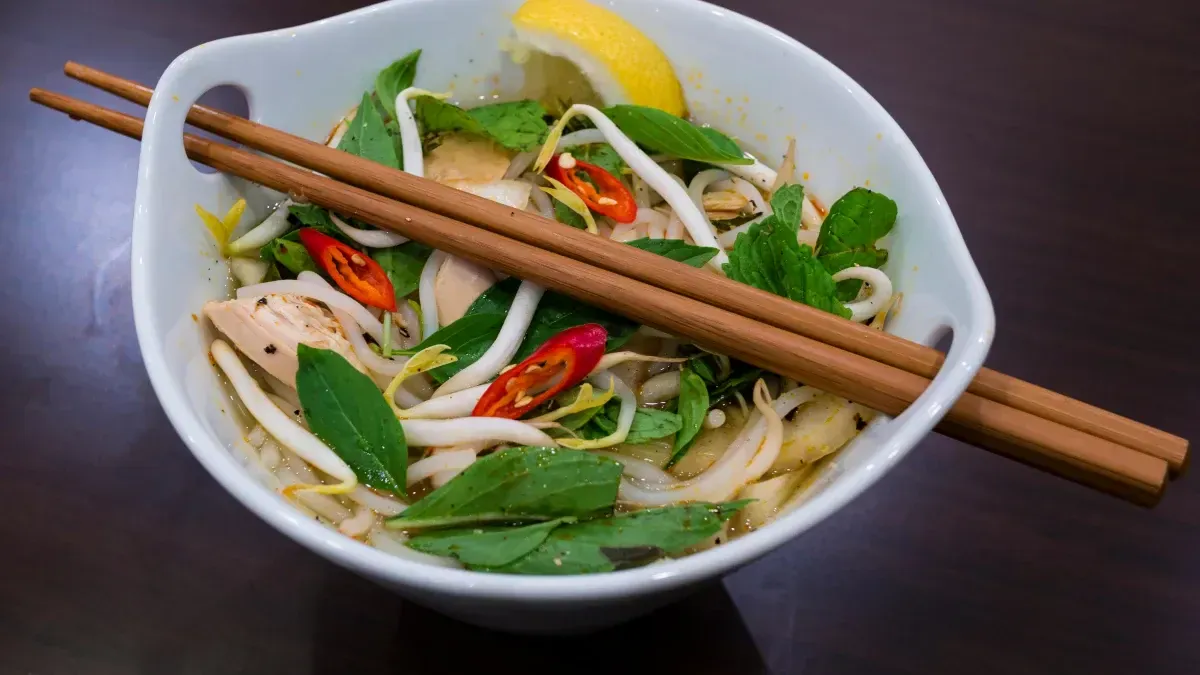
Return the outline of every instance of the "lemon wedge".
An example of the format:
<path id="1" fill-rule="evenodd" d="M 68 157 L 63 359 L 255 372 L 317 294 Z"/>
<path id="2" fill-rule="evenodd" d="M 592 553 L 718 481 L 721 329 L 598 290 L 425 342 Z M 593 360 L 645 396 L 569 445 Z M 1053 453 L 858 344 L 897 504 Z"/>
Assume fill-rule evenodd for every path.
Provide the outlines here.
<path id="1" fill-rule="evenodd" d="M 686 117 L 687 112 L 681 86 L 666 55 L 644 34 L 618 14 L 583 0 L 527 0 L 515 13 L 512 20 L 519 41 L 535 50 L 566 59 L 578 67 L 607 105 L 632 104 L 656 108 L 680 117 Z"/>

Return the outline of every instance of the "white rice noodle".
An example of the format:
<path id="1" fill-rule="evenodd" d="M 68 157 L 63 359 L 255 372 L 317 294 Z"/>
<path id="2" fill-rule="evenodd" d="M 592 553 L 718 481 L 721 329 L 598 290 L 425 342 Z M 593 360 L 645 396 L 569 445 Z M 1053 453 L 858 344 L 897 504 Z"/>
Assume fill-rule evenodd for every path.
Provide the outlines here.
<path id="1" fill-rule="evenodd" d="M 524 422 L 496 417 L 464 417 L 442 420 L 414 419 L 401 420 L 408 445 L 414 447 L 445 446 L 484 441 L 505 442 L 523 445 L 554 447 L 559 444 L 544 432 Z"/>
<path id="2" fill-rule="evenodd" d="M 688 195 L 687 191 L 681 187 L 672 176 L 655 162 L 630 139 L 622 133 L 612 121 L 594 107 L 582 104 L 574 104 L 568 110 L 567 115 L 582 114 L 592 121 L 596 128 L 633 171 L 654 190 L 658 192 L 679 216 L 685 227 L 697 245 L 719 248 L 714 231 L 701 209 L 697 208 Z M 728 257 L 722 250 L 708 262 L 717 270 L 728 261 Z"/>
<path id="3" fill-rule="evenodd" d="M 647 208 L 652 206 L 652 192 L 643 180 L 635 174 L 632 178 L 633 193 L 636 205 L 640 208 Z"/>
<path id="4" fill-rule="evenodd" d="M 451 471 L 460 471 L 471 465 L 476 460 L 476 454 L 473 450 L 465 449 L 433 454 L 410 465 L 407 471 L 407 483 L 411 486 L 436 474 Z"/>
<path id="5" fill-rule="evenodd" d="M 688 192 L 689 196 L 698 209 L 703 213 L 703 193 L 712 185 L 717 182 L 729 180 L 730 174 L 724 170 L 716 169 L 707 169 L 696 174 L 688 186 Z M 707 214 L 704 219 L 708 221 Z"/>
<path id="6" fill-rule="evenodd" d="M 228 378 L 243 404 L 254 418 L 274 439 L 306 461 L 336 479 L 352 486 L 357 484 L 356 476 L 347 464 L 326 445 L 277 406 L 260 387 L 247 370 L 234 350 L 222 340 L 212 342 L 211 351 L 213 358 Z"/>
<path id="7" fill-rule="evenodd" d="M 642 481 L 623 479 L 619 491 L 619 500 L 626 503 L 647 506 L 659 506 L 686 501 L 706 501 L 719 502 L 728 500 L 744 485 L 757 479 L 768 470 L 778 456 L 782 443 L 782 417 L 800 405 L 812 399 L 821 392 L 811 387 L 803 387 L 786 392 L 772 403 L 768 403 L 765 386 L 761 379 L 755 388 L 755 404 L 758 409 L 720 459 L 702 473 L 694 478 L 665 486 L 655 485 Z"/>
<path id="8" fill-rule="evenodd" d="M 326 285 L 320 285 L 312 281 L 310 277 L 302 277 L 295 280 L 279 280 L 240 288 L 237 292 L 237 298 L 254 298 L 272 294 L 291 294 L 310 298 L 322 302 L 334 310 L 341 310 L 349 314 L 360 327 L 377 341 L 382 342 L 383 331 L 381 322 L 359 303 L 347 295 Z"/>
<path id="9" fill-rule="evenodd" d="M 845 304 L 852 314 L 851 319 L 856 322 L 860 322 L 869 320 L 886 307 L 892 296 L 893 289 L 889 277 L 880 270 L 874 268 L 858 266 L 844 269 L 831 276 L 835 282 L 851 279 L 858 279 L 869 285 L 870 293 L 865 299 Z"/>
<path id="10" fill-rule="evenodd" d="M 260 459 L 263 465 L 272 470 L 276 469 L 282 460 L 281 448 L 274 440 L 267 440 L 259 450 L 260 454 Z"/>
<path id="11" fill-rule="evenodd" d="M 666 239 L 682 239 L 684 235 L 684 227 L 682 221 L 674 211 L 672 211 L 668 219 L 668 223 L 666 231 Z"/>
<path id="12" fill-rule="evenodd" d="M 264 261 L 254 258 L 233 257 L 229 259 L 231 273 L 239 286 L 248 286 L 261 283 L 269 270 L 269 265 Z"/>
<path id="13" fill-rule="evenodd" d="M 641 398 L 644 403 L 664 403 L 679 396 L 681 383 L 681 372 L 676 370 L 659 374 L 649 378 L 641 385 Z"/>
<path id="14" fill-rule="evenodd" d="M 400 131 L 403 153 L 403 170 L 415 176 L 424 177 L 423 148 L 418 127 L 413 113 L 409 106 L 409 99 L 418 96 L 432 96 L 436 98 L 447 98 L 446 94 L 438 94 L 414 87 L 409 87 L 398 93 L 395 101 L 396 121 Z"/>
<path id="15" fill-rule="evenodd" d="M 651 485 L 671 485 L 679 483 L 678 479 L 650 462 L 615 452 L 605 451 L 593 451 L 593 454 L 607 457 L 623 465 L 624 475 Z"/>
<path id="16" fill-rule="evenodd" d="M 435 250 L 428 258 L 422 270 L 419 281 L 418 294 L 423 319 L 422 332 L 423 337 L 427 338 L 439 329 L 438 309 L 435 290 L 435 282 L 437 273 L 444 262 L 450 257 L 447 253 Z"/>
<path id="17" fill-rule="evenodd" d="M 268 386 L 271 391 L 269 395 L 273 401 L 283 409 L 288 410 L 295 410 L 301 407 L 297 393 L 294 387 L 287 384 L 263 370 L 262 375 Z"/>
<path id="18" fill-rule="evenodd" d="M 259 425 L 255 425 L 246 436 L 246 441 L 254 448 L 261 448 L 261 447 L 267 439 L 267 435 L 264 429 Z"/>
<path id="19" fill-rule="evenodd" d="M 423 564 L 448 568 L 461 569 L 462 565 L 456 559 L 449 557 L 436 556 L 419 552 L 406 546 L 403 542 L 407 539 L 403 534 L 385 529 L 382 525 L 377 524 L 367 535 L 367 540 L 370 545 L 387 554 Z"/>
<path id="20" fill-rule="evenodd" d="M 519 348 L 531 321 L 534 313 L 545 291 L 543 287 L 529 281 L 522 281 L 516 293 L 500 331 L 493 343 L 479 359 L 454 375 L 439 387 L 434 393 L 435 398 L 474 387 L 487 382 L 497 375 L 504 366 L 508 365 Z"/>
<path id="21" fill-rule="evenodd" d="M 354 538 L 364 537 L 370 530 L 375 523 L 375 513 L 370 509 L 360 505 L 352 517 L 342 520 L 338 527 L 339 532 L 345 535 Z"/>
<path id="22" fill-rule="evenodd" d="M 489 387 L 491 383 L 486 383 L 467 389 L 461 390 L 445 396 L 438 396 L 406 408 L 404 415 L 406 419 L 445 419 L 469 417 L 480 399 Z"/>
<path id="23" fill-rule="evenodd" d="M 330 211 L 329 216 L 336 227 L 345 235 L 362 246 L 370 248 L 389 248 L 409 241 L 409 239 L 397 233 L 385 230 L 368 230 L 354 227 L 348 224 L 335 214 Z"/>
<path id="24" fill-rule="evenodd" d="M 640 223 L 636 221 L 631 223 L 620 223 L 615 226 L 610 234 L 610 239 L 622 243 L 645 237 L 647 224 L 644 222 Z"/>
<path id="25" fill-rule="evenodd" d="M 363 485 L 359 485 L 352 491 L 344 495 L 356 503 L 384 516 L 394 516 L 403 512 L 408 506 L 404 503 L 396 499 L 382 495 Z"/>
<path id="26" fill-rule="evenodd" d="M 669 220 L 668 216 L 654 209 L 644 207 L 638 209 L 634 221 L 628 225 L 628 227 L 640 229 L 641 226 L 645 226 L 647 236 L 653 239 L 661 239 L 665 238 L 667 232 Z M 614 228 L 614 239 L 617 232 Z"/>
<path id="27" fill-rule="evenodd" d="M 288 221 L 289 207 L 293 202 L 288 198 L 278 205 L 276 209 L 259 224 L 238 239 L 228 245 L 227 251 L 232 255 L 256 250 L 284 234 L 291 228 Z"/>

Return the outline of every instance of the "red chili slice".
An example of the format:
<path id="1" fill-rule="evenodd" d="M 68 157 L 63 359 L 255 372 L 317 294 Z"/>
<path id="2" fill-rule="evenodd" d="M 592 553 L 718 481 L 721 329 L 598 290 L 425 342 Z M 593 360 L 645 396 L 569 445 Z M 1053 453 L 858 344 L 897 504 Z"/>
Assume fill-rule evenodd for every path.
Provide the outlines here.
<path id="1" fill-rule="evenodd" d="M 638 207 L 632 194 L 619 179 L 601 167 L 584 162 L 565 153 L 554 156 L 546 168 L 546 174 L 562 183 L 579 196 L 592 211 L 605 215 L 621 223 L 630 223 L 636 219 Z M 567 167 L 562 166 L 561 160 L 565 156 L 569 158 Z M 590 182 L 579 175 L 581 171 L 586 174 Z"/>
<path id="2" fill-rule="evenodd" d="M 549 339 L 528 358 L 499 376 L 483 394 L 473 411 L 472 415 L 517 419 L 564 390 L 582 381 L 595 367 L 605 352 L 607 333 L 604 327 L 597 324 L 586 324 L 564 330 Z"/>
<path id="3" fill-rule="evenodd" d="M 366 305 L 392 311 L 397 309 L 393 286 L 381 266 L 368 256 L 341 242 L 312 228 L 304 228 L 299 231 L 299 238 L 313 259 L 335 282 L 340 289 L 356 300 Z"/>

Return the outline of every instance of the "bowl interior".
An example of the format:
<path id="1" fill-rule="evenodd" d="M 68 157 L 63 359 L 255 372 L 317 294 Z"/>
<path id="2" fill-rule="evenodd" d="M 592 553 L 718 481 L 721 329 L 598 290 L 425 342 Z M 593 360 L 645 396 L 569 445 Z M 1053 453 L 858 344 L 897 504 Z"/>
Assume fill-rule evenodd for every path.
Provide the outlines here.
<path id="1" fill-rule="evenodd" d="M 655 39 L 673 62 L 695 117 L 735 136 L 772 165 L 777 165 L 790 138 L 795 138 L 805 187 L 827 205 L 853 186 L 866 185 L 890 195 L 899 205 L 899 220 L 888 244 L 891 256 L 886 269 L 905 299 L 889 331 L 929 345 L 948 329 L 955 334 L 948 365 L 918 402 L 896 420 L 880 419 L 842 452 L 832 473 L 800 507 L 770 527 L 709 552 L 649 568 L 580 579 L 534 578 L 506 579 L 404 563 L 324 529 L 301 516 L 253 479 L 254 467 L 244 467 L 243 434 L 233 401 L 219 383 L 205 353 L 211 334 L 198 317 L 204 301 L 227 297 L 230 287 L 226 268 L 194 210 L 195 203 L 220 214 L 242 195 L 251 203 L 243 222 L 254 222 L 280 196 L 234 178 L 197 172 L 184 157 L 179 139 L 187 106 L 212 87 L 229 83 L 244 90 L 254 120 L 319 141 L 372 84 L 377 70 L 414 49 L 423 49 L 416 86 L 449 92 L 464 106 L 519 91 L 522 74 L 501 50 L 517 0 L 398 0 L 310 25 L 201 45 L 177 59 L 161 79 L 149 113 L 141 161 L 134 233 L 133 297 L 140 341 L 153 384 L 176 428 L 203 464 L 247 506 L 292 537 L 343 564 L 395 583 L 448 593 L 493 594 L 531 593 L 543 599 L 626 594 L 713 575 L 771 549 L 830 514 L 883 474 L 931 428 L 978 368 L 990 344 L 993 322 L 990 300 L 933 178 L 903 132 L 864 90 L 819 56 L 780 33 L 731 12 L 690 0 L 613 0 L 606 3 Z"/>

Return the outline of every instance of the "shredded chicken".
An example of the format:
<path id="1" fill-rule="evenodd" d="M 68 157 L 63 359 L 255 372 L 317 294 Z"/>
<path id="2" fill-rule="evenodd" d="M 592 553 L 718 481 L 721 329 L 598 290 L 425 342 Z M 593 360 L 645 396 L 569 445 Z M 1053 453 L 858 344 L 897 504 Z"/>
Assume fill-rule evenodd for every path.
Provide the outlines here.
<path id="1" fill-rule="evenodd" d="M 498 281 L 493 272 L 473 262 L 451 255 L 436 273 L 434 289 L 437 306 L 439 325 L 446 326 L 462 317 L 473 302 L 484 292 Z"/>
<path id="2" fill-rule="evenodd" d="M 288 294 L 272 294 L 267 296 L 205 303 L 203 310 L 217 328 L 231 340 L 239 350 L 272 375 L 290 386 L 294 386 L 298 363 L 296 351 L 299 343 L 338 352 L 359 370 L 365 372 L 365 368 L 354 354 L 351 344 L 341 325 L 326 307 L 310 299 Z"/>
<path id="3" fill-rule="evenodd" d="M 425 177 L 447 185 L 457 181 L 465 181 L 471 183 L 490 183 L 503 179 L 511 161 L 510 153 L 490 140 L 472 136 L 456 134 L 447 137 L 425 157 Z"/>

